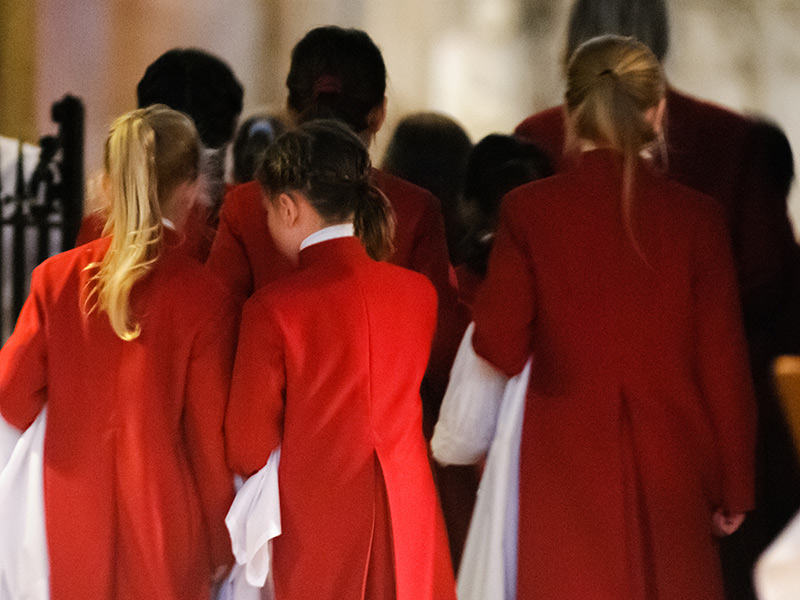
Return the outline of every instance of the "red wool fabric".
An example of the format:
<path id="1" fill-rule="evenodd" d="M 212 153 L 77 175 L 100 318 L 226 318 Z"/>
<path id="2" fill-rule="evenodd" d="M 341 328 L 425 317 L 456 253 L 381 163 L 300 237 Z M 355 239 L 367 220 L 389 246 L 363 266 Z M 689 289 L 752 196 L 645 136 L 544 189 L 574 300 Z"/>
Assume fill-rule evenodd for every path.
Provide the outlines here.
<path id="1" fill-rule="evenodd" d="M 487 277 L 474 304 L 474 350 L 508 375 L 518 374 L 531 354 L 533 361 L 523 426 L 520 463 L 518 599 L 718 598 L 724 597 L 716 541 L 711 532 L 711 513 L 721 507 L 735 514 L 753 508 L 755 408 L 729 239 L 722 212 L 712 199 L 660 176 L 641 162 L 637 170 L 634 232 L 645 261 L 637 252 L 620 217 L 621 156 L 607 149 L 585 153 L 568 172 L 518 188 L 505 197 Z"/>
<path id="2" fill-rule="evenodd" d="M 153 270 L 134 286 L 130 301 L 143 333 L 134 341 L 124 342 L 112 331 L 106 314 L 97 310 L 85 315 L 87 265 L 102 260 L 110 239 L 101 239 L 49 259 L 34 271 L 30 294 L 12 336 L 0 351 L 0 410 L 7 421 L 21 430 L 28 427 L 45 404 L 48 410 L 44 454 L 45 517 L 50 558 L 50 597 L 54 600 L 150 598 L 207 600 L 212 572 L 234 561 L 224 519 L 233 497 L 232 475 L 225 462 L 222 429 L 231 376 L 237 323 L 235 308 L 226 290 L 179 246 L 177 237 L 167 232 L 169 240 Z"/>
<path id="3" fill-rule="evenodd" d="M 350 236 L 317 244 L 300 251 L 300 270 L 258 290 L 245 304 L 225 430 L 230 463 L 234 470 L 247 476 L 264 466 L 271 451 L 282 443 L 280 472 L 282 535 L 274 540 L 274 577 L 276 594 L 281 600 L 381 598 L 396 586 L 397 600 L 455 600 L 455 588 L 446 536 L 427 457 L 419 393 L 436 322 L 436 293 L 427 279 L 416 273 L 369 258 L 359 240 Z"/>

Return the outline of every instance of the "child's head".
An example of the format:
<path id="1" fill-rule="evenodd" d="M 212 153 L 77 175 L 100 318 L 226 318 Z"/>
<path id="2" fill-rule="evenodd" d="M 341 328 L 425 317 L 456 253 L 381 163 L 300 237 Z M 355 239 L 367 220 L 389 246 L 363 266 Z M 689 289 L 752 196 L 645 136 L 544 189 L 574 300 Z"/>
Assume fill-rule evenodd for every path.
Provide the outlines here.
<path id="1" fill-rule="evenodd" d="M 198 172 L 200 142 L 194 124 L 188 116 L 162 105 L 153 105 L 143 109 L 134 110 L 118 118 L 111 127 L 105 148 L 105 179 L 111 203 L 106 231 L 111 234 L 111 244 L 101 264 L 95 278 L 98 307 L 107 312 L 115 332 L 123 339 L 133 339 L 139 335 L 139 326 L 131 323 L 128 311 L 128 298 L 132 285 L 146 273 L 159 255 L 163 231 L 162 218 L 167 215 L 179 221 L 188 213 Z"/>
<path id="2" fill-rule="evenodd" d="M 334 120 L 309 121 L 286 133 L 267 149 L 263 162 L 256 175 L 266 193 L 270 230 L 283 251 L 291 256 L 299 253 L 299 236 L 307 230 L 291 228 L 303 224 L 277 217 L 279 211 L 292 209 L 291 202 L 302 211 L 306 207 L 311 209 L 319 227 L 342 223 L 353 222 L 356 234 L 361 240 L 370 256 L 378 260 L 386 258 L 391 253 L 394 221 L 391 208 L 385 196 L 371 183 L 371 164 L 368 152 L 362 141 L 345 126 Z"/>
<path id="3" fill-rule="evenodd" d="M 202 50 L 191 48 L 174 48 L 164 53 L 148 66 L 137 87 L 138 107 L 143 108 L 155 104 L 163 104 L 187 114 L 194 120 L 203 144 L 209 148 L 219 148 L 228 143 L 233 137 L 237 121 L 243 105 L 243 89 L 229 65 L 217 57 Z"/>
<path id="4" fill-rule="evenodd" d="M 235 183 L 244 183 L 254 179 L 256 168 L 260 165 L 263 154 L 267 147 L 286 131 L 287 127 L 282 119 L 276 115 L 266 114 L 258 114 L 250 117 L 241 124 L 238 130 L 233 143 L 233 178 Z"/>
<path id="5" fill-rule="evenodd" d="M 342 121 L 358 134 L 375 133 L 381 127 L 385 113 L 386 68 L 380 51 L 368 34 L 361 30 L 327 26 L 311 30 L 297 43 L 292 52 L 290 69 L 286 82 L 288 90 L 288 108 L 300 122 L 318 119 L 337 119 Z"/>
<path id="6" fill-rule="evenodd" d="M 581 45 L 575 52 L 568 65 L 565 103 L 573 137 L 591 142 L 599 146 L 609 146 L 627 154 L 638 154 L 644 147 L 657 139 L 661 127 L 659 106 L 663 101 L 666 87 L 661 65 L 653 53 L 643 44 L 633 39 L 610 35 L 593 39 Z"/>
<path id="7" fill-rule="evenodd" d="M 485 137 L 474 146 L 468 160 L 464 186 L 464 197 L 473 221 L 464 241 L 463 253 L 467 267 L 481 276 L 485 275 L 502 197 L 511 190 L 524 184 L 553 174 L 553 169 L 547 154 L 537 146 L 508 135 L 492 134 Z"/>

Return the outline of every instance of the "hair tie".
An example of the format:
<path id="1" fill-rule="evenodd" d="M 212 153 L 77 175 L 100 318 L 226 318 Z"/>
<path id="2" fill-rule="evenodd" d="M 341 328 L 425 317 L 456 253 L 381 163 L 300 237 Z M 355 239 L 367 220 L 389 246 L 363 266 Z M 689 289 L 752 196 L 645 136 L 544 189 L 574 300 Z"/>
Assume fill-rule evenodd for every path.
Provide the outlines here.
<path id="1" fill-rule="evenodd" d="M 334 94 L 339 94 L 342 90 L 342 86 L 340 78 L 332 75 L 325 74 L 316 79 L 312 87 L 312 98 L 315 99 L 321 94 L 325 93 Z"/>

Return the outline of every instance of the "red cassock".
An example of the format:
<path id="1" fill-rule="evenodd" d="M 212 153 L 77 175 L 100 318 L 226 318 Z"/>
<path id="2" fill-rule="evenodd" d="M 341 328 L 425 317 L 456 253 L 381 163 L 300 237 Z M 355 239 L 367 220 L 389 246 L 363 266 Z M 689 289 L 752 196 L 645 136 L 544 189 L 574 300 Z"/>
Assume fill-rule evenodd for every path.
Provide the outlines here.
<path id="1" fill-rule="evenodd" d="M 419 388 L 425 369 L 436 320 L 436 298 L 432 285 L 421 275 L 369 258 L 357 238 L 347 237 L 315 244 L 301 251 L 299 271 L 259 290 L 245 304 L 225 428 L 229 461 L 234 470 L 247 476 L 264 466 L 271 451 L 282 443 L 279 477 L 282 534 L 274 540 L 273 566 L 276 596 L 279 600 L 389 598 L 404 600 L 455 600 L 455 588 L 446 537 L 422 434 Z"/>
<path id="2" fill-rule="evenodd" d="M 86 266 L 100 261 L 108 247 L 108 237 L 48 259 L 34 271 L 30 294 L 12 335 L 0 352 L 0 409 L 5 420 L 21 430 L 27 428 L 46 404 L 48 410 L 44 452 L 44 496 L 52 600 L 151 599 L 207 600 L 212 573 L 233 561 L 224 519 L 233 497 L 232 477 L 224 458 L 223 424 L 235 349 L 236 313 L 225 289 L 179 247 L 177 236 L 168 233 L 169 242 L 150 273 L 133 287 L 131 302 L 142 331 L 135 341 L 124 342 L 115 335 L 104 312 L 85 313 L 87 282 L 92 273 Z"/>
<path id="3" fill-rule="evenodd" d="M 530 355 L 533 359 L 521 441 L 519 506 L 518 597 L 523 600 L 604 599 L 721 599 L 723 594 L 717 546 L 711 530 L 712 513 L 720 506 L 735 514 L 753 508 L 755 409 L 727 229 L 719 207 L 710 198 L 661 177 L 643 164 L 637 171 L 635 233 L 641 256 L 631 240 L 620 216 L 621 157 L 608 149 L 585 153 L 571 171 L 521 187 L 505 196 L 487 278 L 474 305 L 474 350 L 508 375 L 519 373 Z"/>
<path id="4" fill-rule="evenodd" d="M 466 313 L 458 303 L 456 288 L 448 257 L 443 218 L 436 198 L 424 189 L 373 168 L 374 183 L 389 199 L 396 216 L 395 249 L 388 262 L 425 274 L 434 285 L 439 298 L 438 321 L 428 376 L 433 379 L 433 385 L 443 391 L 458 344 L 468 321 Z M 245 298 L 266 284 L 292 271 L 292 266 L 275 247 L 267 226 L 267 215 L 262 203 L 262 191 L 258 182 L 253 181 L 235 187 L 227 194 L 220 213 L 220 222 L 208 260 L 206 264 L 229 284 L 230 288 L 241 298 Z"/>

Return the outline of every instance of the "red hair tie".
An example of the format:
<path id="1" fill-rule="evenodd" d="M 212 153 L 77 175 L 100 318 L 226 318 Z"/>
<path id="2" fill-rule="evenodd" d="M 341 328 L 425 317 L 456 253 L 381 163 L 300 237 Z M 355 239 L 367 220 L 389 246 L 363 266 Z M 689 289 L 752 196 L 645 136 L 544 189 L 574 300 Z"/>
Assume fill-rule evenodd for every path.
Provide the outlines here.
<path id="1" fill-rule="evenodd" d="M 326 74 L 317 78 L 312 87 L 312 98 L 316 99 L 321 93 L 337 94 L 341 92 L 342 88 L 341 80 L 335 76 Z"/>

